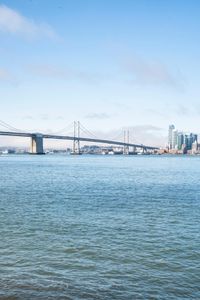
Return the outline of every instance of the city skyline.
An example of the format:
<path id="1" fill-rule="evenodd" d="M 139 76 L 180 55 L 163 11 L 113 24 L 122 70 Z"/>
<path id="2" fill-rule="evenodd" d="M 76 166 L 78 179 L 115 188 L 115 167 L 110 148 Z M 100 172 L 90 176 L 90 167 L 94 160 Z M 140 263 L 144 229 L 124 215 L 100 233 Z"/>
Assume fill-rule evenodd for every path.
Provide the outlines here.
<path id="1" fill-rule="evenodd" d="M 6 0 L 1 2 L 0 9 L 0 38 L 1 42 L 0 51 L 1 58 L 0 65 L 0 91 L 2 119 L 16 127 L 32 131 L 38 131 L 58 130 L 76 119 L 98 134 L 108 135 L 123 127 L 133 128 L 133 133 L 141 137 L 141 141 L 162 146 L 167 142 L 167 129 L 169 124 L 176 123 L 177 127 L 189 131 L 199 133 L 198 122 L 200 110 L 199 100 L 200 93 L 198 88 L 199 76 L 199 43 L 198 34 L 200 22 L 198 18 L 198 9 L 200 5 L 196 0 L 192 4 L 179 1 L 170 1 L 163 3 L 156 1 L 125 1 L 126 5 L 118 1 L 85 2 L 77 1 L 26 1 Z"/>
<path id="2" fill-rule="evenodd" d="M 196 133 L 191 132 L 187 132 L 181 131 L 176 128 L 174 124 L 170 124 L 172 125 L 169 125 L 168 134 L 168 149 L 174 151 L 181 151 L 182 153 L 186 153 L 194 148 L 199 151 L 198 136 Z"/>
<path id="3" fill-rule="evenodd" d="M 106 133 L 98 132 L 99 136 L 95 135 L 81 124 L 81 127 L 79 121 L 75 121 L 67 128 L 63 128 L 63 130 L 59 132 L 42 132 L 38 133 L 36 132 L 24 131 L 24 135 L 25 134 L 52 135 L 56 135 L 65 136 L 86 138 L 93 139 L 102 139 L 114 141 L 144 145 L 140 140 L 142 127 L 134 128 L 132 127 L 122 128 L 117 131 L 111 131 Z M 163 144 L 153 144 L 153 140 L 151 135 L 149 132 L 149 136 L 145 136 L 147 141 L 149 137 L 149 141 L 147 146 L 154 146 L 159 148 L 162 150 L 182 150 L 191 150 L 194 143 L 196 143 L 198 148 L 200 147 L 199 140 L 199 134 L 190 131 L 180 130 L 176 128 L 174 124 L 170 124 L 168 127 L 168 136 L 165 137 Z M 3 135 L 1 138 L 1 148 L 7 147 L 12 149 L 16 147 L 24 149 L 30 148 L 30 142 L 26 137 Z M 67 147 L 72 148 L 72 141 L 62 140 L 57 141 L 51 140 L 44 140 L 45 148 L 54 149 L 58 148 L 63 150 Z M 23 133 L 20 129 L 9 127 L 10 125 L 0 121 L 0 126 L 5 129 L 1 132 Z M 82 146 L 100 146 L 101 143 L 96 142 L 92 142 L 82 141 Z M 81 130 L 76 128 L 78 123 L 81 129 Z"/>

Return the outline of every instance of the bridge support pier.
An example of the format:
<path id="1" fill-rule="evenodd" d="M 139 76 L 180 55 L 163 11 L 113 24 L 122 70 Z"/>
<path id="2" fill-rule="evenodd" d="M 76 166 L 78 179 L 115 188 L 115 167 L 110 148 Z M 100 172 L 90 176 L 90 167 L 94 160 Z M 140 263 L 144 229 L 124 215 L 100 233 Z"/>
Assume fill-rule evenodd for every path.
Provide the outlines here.
<path id="1" fill-rule="evenodd" d="M 123 154 L 125 155 L 129 155 L 129 147 L 125 145 L 123 149 Z"/>
<path id="2" fill-rule="evenodd" d="M 42 134 L 36 134 L 32 136 L 31 139 L 31 147 L 30 151 L 31 149 L 30 153 L 33 154 L 44 154 L 43 143 L 43 138 Z"/>
<path id="3" fill-rule="evenodd" d="M 142 149 L 142 153 L 144 154 L 147 153 L 147 150 L 144 146 Z"/>

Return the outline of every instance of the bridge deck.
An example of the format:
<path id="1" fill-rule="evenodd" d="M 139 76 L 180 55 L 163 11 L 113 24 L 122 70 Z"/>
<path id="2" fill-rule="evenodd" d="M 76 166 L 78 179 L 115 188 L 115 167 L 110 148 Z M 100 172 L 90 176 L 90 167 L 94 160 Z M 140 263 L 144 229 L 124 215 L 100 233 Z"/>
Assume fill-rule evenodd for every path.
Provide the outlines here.
<path id="1" fill-rule="evenodd" d="M 134 147 L 139 148 L 143 148 L 149 150 L 159 149 L 158 148 L 158 147 L 149 146 L 141 144 L 126 143 L 118 141 L 102 139 L 91 138 L 77 137 L 74 138 L 73 136 L 65 136 L 46 134 L 34 133 L 18 132 L 0 131 L 0 136 L 6 136 L 25 137 L 29 137 L 31 138 L 37 135 L 41 135 L 42 138 L 51 139 L 71 140 L 76 140 L 88 142 L 98 143 L 114 145 L 123 146 Z"/>

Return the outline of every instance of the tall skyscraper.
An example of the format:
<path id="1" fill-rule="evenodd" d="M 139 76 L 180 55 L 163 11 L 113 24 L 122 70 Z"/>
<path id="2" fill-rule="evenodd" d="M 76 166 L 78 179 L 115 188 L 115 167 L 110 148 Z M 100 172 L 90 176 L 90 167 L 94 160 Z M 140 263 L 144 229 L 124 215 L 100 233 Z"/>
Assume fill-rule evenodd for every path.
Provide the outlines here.
<path id="1" fill-rule="evenodd" d="M 177 149 L 178 147 L 178 130 L 175 130 L 175 128 L 172 132 L 172 149 Z"/>
<path id="2" fill-rule="evenodd" d="M 170 149 L 177 150 L 181 150 L 185 149 L 186 153 L 188 151 L 186 150 L 191 150 L 192 148 L 193 143 L 197 142 L 198 144 L 198 135 L 193 133 L 184 133 L 177 130 L 176 130 L 174 125 L 172 123 L 170 126 L 169 124 L 168 137 L 168 146 L 170 151 Z"/>
<path id="3" fill-rule="evenodd" d="M 196 141 L 197 143 L 197 134 L 189 133 L 188 133 L 184 135 L 184 143 L 186 146 L 187 150 L 191 150 L 192 148 L 192 144 Z"/>
<path id="4" fill-rule="evenodd" d="M 169 149 L 172 149 L 172 133 L 175 128 L 175 127 L 172 123 L 170 126 L 169 124 L 168 137 L 168 145 Z"/>
<path id="5" fill-rule="evenodd" d="M 178 150 L 182 150 L 182 146 L 184 143 L 184 134 L 182 132 L 178 132 L 177 142 L 177 146 Z"/>

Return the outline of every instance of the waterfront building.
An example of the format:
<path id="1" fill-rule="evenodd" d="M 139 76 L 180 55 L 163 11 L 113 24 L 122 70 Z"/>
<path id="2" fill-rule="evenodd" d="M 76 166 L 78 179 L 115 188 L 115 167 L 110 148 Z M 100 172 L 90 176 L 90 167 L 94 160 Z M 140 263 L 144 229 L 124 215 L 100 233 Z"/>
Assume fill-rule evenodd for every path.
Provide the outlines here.
<path id="1" fill-rule="evenodd" d="M 168 137 L 168 145 L 169 149 L 172 149 L 172 133 L 175 128 L 175 127 L 172 123 L 170 126 L 169 124 Z"/>
<path id="2" fill-rule="evenodd" d="M 182 150 L 182 146 L 184 143 L 184 134 L 182 132 L 178 132 L 177 141 L 177 146 L 178 150 Z"/>
<path id="3" fill-rule="evenodd" d="M 197 134 L 189 133 L 185 134 L 184 135 L 184 143 L 186 146 L 187 150 L 191 150 L 192 148 L 192 144 L 196 141 L 197 143 Z"/>
<path id="4" fill-rule="evenodd" d="M 198 145 L 198 135 L 197 134 L 193 134 L 192 132 L 192 144 L 196 142 L 197 142 Z M 192 148 L 192 147 L 191 146 L 191 148 Z"/>
<path id="5" fill-rule="evenodd" d="M 173 131 L 172 129 L 172 149 L 177 149 L 178 145 L 178 131 L 174 129 Z"/>
<path id="6" fill-rule="evenodd" d="M 184 144 L 182 145 L 182 149 L 181 149 L 183 154 L 186 154 L 187 152 L 187 148 L 186 144 Z"/>
<path id="7" fill-rule="evenodd" d="M 197 142 L 198 145 L 198 135 L 193 133 L 184 133 L 177 130 L 176 130 L 174 125 L 169 125 L 168 136 L 168 145 L 169 151 L 172 150 L 178 150 L 183 152 L 184 153 L 193 149 L 192 148 L 193 143 Z"/>
<path id="8" fill-rule="evenodd" d="M 199 146 L 196 140 L 192 145 L 192 154 L 194 154 L 198 153 L 198 147 L 199 149 L 198 145 Z"/>

